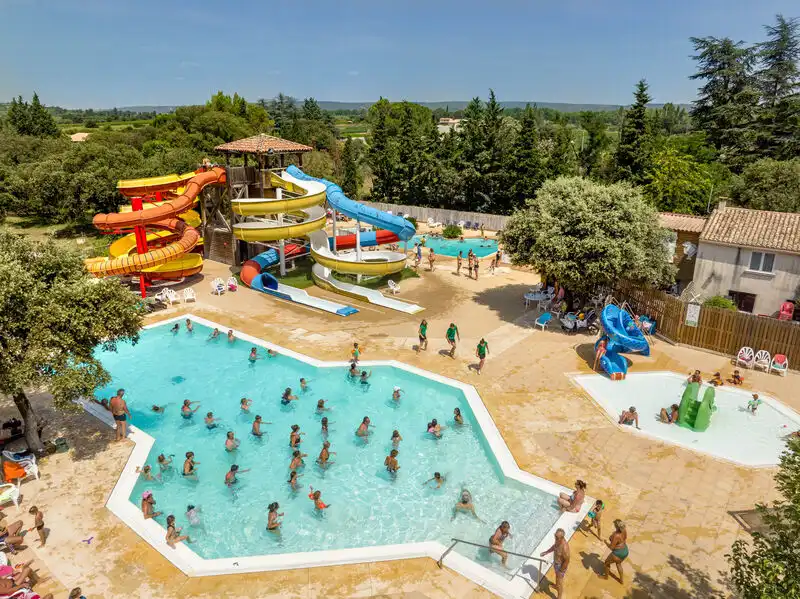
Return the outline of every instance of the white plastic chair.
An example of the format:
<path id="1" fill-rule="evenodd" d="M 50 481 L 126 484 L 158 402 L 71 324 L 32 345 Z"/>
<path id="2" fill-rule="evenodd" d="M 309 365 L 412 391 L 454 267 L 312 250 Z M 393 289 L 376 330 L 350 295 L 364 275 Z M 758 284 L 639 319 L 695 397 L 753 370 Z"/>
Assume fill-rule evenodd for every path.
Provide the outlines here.
<path id="1" fill-rule="evenodd" d="M 754 369 L 762 369 L 766 372 L 768 372 L 770 368 L 771 364 L 771 356 L 769 352 L 762 349 L 755 354 Z"/>
<path id="2" fill-rule="evenodd" d="M 754 351 L 751 347 L 743 346 L 739 351 L 737 355 L 736 366 L 741 365 L 740 364 L 746 368 L 753 368 L 755 359 L 754 356 Z"/>
<path id="3" fill-rule="evenodd" d="M 211 283 L 212 292 L 213 294 L 222 295 L 225 291 L 225 282 L 219 277 L 214 279 Z"/>
<path id="4" fill-rule="evenodd" d="M 178 294 L 172 289 L 167 289 L 166 292 L 166 296 L 170 304 L 171 305 L 176 303 L 180 303 L 180 298 Z"/>
<path id="5" fill-rule="evenodd" d="M 231 276 L 227 279 L 227 289 L 230 291 L 236 291 L 238 288 L 238 282 L 235 277 Z"/>
<path id="6" fill-rule="evenodd" d="M 786 376 L 789 367 L 789 363 L 788 359 L 785 355 L 781 354 L 776 354 L 773 358 L 771 362 L 770 370 L 777 372 L 782 376 Z"/>
<path id="7" fill-rule="evenodd" d="M 388 286 L 391 292 L 395 295 L 399 293 L 400 291 L 400 285 L 395 282 L 396 281 L 390 280 L 388 282 Z"/>
<path id="8" fill-rule="evenodd" d="M 20 487 L 19 482 L 16 484 L 9 483 L 0 485 L 0 505 L 3 505 L 9 502 L 13 502 L 19 512 L 19 503 Z"/>
<path id="9" fill-rule="evenodd" d="M 196 294 L 193 288 L 187 288 L 183 290 L 183 300 L 184 302 L 195 301 L 196 303 Z"/>

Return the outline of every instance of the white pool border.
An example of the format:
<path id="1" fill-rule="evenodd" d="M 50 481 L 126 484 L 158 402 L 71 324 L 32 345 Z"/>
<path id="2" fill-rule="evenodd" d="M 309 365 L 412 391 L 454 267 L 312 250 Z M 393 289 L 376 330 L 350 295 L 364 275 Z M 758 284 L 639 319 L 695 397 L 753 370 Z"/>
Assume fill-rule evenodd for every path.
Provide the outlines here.
<path id="1" fill-rule="evenodd" d="M 605 375 L 594 373 L 569 373 L 568 376 L 573 384 L 596 403 L 616 427 L 629 433 L 638 435 L 667 444 L 672 445 L 698 453 L 708 457 L 741 467 L 757 469 L 773 468 L 777 467 L 778 463 L 762 464 L 748 464 L 716 454 L 695 445 L 678 440 L 674 440 L 663 437 L 646 430 L 620 424 L 610 409 L 617 410 L 603 398 L 598 397 L 580 383 L 579 378 L 605 377 Z M 743 396 L 744 401 L 749 400 L 753 393 L 758 393 L 760 399 L 765 403 L 787 418 L 795 422 L 800 426 L 800 414 L 774 397 L 765 394 L 759 391 L 739 389 L 726 385 L 726 390 Z M 664 370 L 633 373 L 628 373 L 628 376 L 642 377 L 667 374 L 676 377 L 685 378 L 684 374 Z"/>
<path id="2" fill-rule="evenodd" d="M 173 549 L 166 544 L 164 527 L 154 520 L 143 520 L 139 507 L 129 500 L 138 479 L 136 467 L 144 464 L 155 441 L 150 435 L 132 425 L 128 429 L 128 439 L 134 442 L 134 447 L 106 503 L 107 508 L 187 576 L 194 577 L 329 566 L 428 557 L 437 561 L 448 548 L 436 541 L 295 553 L 212 559 L 202 558 L 182 542 Z M 463 392 L 504 477 L 556 496 L 561 492 L 572 492 L 567 488 L 531 474 L 520 469 L 475 388 L 471 385 L 393 360 L 359 362 L 365 366 L 391 366 L 459 389 Z M 535 590 L 539 569 L 536 561 L 527 559 L 511 580 L 454 551 L 444 557 L 443 564 L 495 594 L 508 599 L 527 599 Z M 594 501 L 588 496 L 580 512 L 562 514 L 531 554 L 537 556 L 551 545 L 555 530 L 563 527 L 569 539 L 577 529 Z M 339 368 L 348 366 L 348 361 L 322 361 L 240 332 L 233 329 L 237 338 L 257 346 L 270 349 L 319 368 Z M 230 328 L 191 314 L 185 314 L 144 326 L 145 330 L 189 319 L 201 325 L 226 331 Z M 109 412 L 95 403 L 81 400 L 84 409 L 108 425 L 115 426 Z M 551 567 L 551 560 L 542 575 Z"/>

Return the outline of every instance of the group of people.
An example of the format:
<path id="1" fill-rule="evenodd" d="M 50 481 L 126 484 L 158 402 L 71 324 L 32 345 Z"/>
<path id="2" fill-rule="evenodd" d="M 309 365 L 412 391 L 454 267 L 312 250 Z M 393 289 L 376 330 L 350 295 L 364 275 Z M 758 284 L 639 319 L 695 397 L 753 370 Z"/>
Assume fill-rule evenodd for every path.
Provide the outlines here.
<path id="1" fill-rule="evenodd" d="M 451 321 L 445 333 L 445 338 L 450 348 L 448 355 L 454 359 L 457 346 L 457 342 L 460 342 L 460 333 L 456 324 Z M 481 338 L 476 347 L 475 355 L 479 361 L 475 368 L 477 373 L 480 374 L 484 366 L 486 358 L 489 353 L 489 346 L 485 338 Z M 427 320 L 423 319 L 418 328 L 418 343 L 416 346 L 416 353 L 418 354 L 422 351 L 426 351 L 428 347 L 428 324 Z"/>

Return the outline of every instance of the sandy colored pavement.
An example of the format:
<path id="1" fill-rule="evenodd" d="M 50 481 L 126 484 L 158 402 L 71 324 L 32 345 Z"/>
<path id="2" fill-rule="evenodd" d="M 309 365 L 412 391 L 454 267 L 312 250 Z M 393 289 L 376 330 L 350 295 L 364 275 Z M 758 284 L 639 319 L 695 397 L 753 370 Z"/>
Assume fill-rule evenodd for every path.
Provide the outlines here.
<path id="1" fill-rule="evenodd" d="M 432 274 L 421 268 L 421 279 L 403 280 L 401 297 L 427 307 L 425 312 L 413 317 L 358 303 L 359 313 L 343 319 L 243 289 L 217 297 L 210 294 L 209 280 L 230 274 L 227 266 L 208 261 L 202 278 L 194 280 L 198 302 L 161 311 L 151 321 L 190 312 L 320 359 L 346 359 L 353 340 L 363 345 L 365 359 L 396 359 L 475 385 L 521 468 L 569 487 L 578 476 L 589 483 L 588 494 L 605 500 L 604 535 L 609 534 L 614 517 L 627 521 L 630 551 L 624 584 L 598 577 L 607 547 L 595 537 L 578 531 L 571 542 L 571 563 L 566 580 L 566 597 L 703 598 L 727 597 L 724 554 L 743 532 L 728 512 L 749 509 L 774 497 L 773 469 L 748 469 L 621 430 L 565 373 L 589 372 L 593 356 L 590 336 L 567 336 L 554 327 L 544 332 L 532 327 L 536 309 L 525 311 L 521 296 L 539 278 L 532 273 L 504 268 L 493 277 L 482 271 L 480 282 L 455 275 L 453 262 L 443 260 Z M 128 442 L 112 443 L 113 433 L 87 414 L 55 414 L 45 394 L 34 400 L 53 424 L 45 433 L 67 436 L 72 450 L 41 460 L 42 480 L 23 483 L 22 519 L 30 527 L 27 509 L 34 503 L 44 510 L 51 533 L 46 549 L 33 542 L 20 557 L 35 557 L 43 575 L 51 579 L 39 587 L 40 592 L 53 591 L 61 599 L 72 586 L 80 585 L 88 598 L 241 598 L 392 597 L 467 598 L 492 596 L 472 582 L 425 559 L 220 577 L 187 578 L 103 507 L 133 446 Z M 650 358 L 634 357 L 632 370 L 732 371 L 728 358 L 656 341 Z M 796 374 L 780 377 L 748 372 L 746 386 L 770 394 L 800 411 Z M 444 332 L 450 321 L 458 324 L 463 339 L 454 361 L 444 355 Z M 488 340 L 491 352 L 482 376 L 473 372 L 474 348 L 481 336 Z M 429 321 L 429 350 L 418 356 L 415 352 L 417 325 L 422 316 Z M 341 301 L 341 297 L 314 288 L 309 292 Z M 4 403 L 1 416 L 14 414 L 13 406 Z M 540 596 L 556 596 L 546 583 Z M 13 505 L 4 512 L 16 519 Z"/>

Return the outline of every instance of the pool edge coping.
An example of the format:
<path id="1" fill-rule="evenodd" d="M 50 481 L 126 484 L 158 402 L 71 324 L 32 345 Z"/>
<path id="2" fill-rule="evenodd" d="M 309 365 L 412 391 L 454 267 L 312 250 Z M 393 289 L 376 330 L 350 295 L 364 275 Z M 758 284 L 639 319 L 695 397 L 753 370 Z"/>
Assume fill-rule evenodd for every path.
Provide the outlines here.
<path id="1" fill-rule="evenodd" d="M 106 507 L 153 548 L 187 576 L 194 577 L 320 567 L 427 557 L 437 561 L 449 548 L 437 541 L 363 547 L 307 552 L 210 559 L 202 558 L 183 542 L 172 548 L 166 544 L 164 527 L 153 519 L 142 520 L 140 509 L 129 499 L 139 478 L 135 466 L 144 464 L 155 442 L 154 437 L 130 424 L 127 438 L 133 442 L 134 446 L 106 502 Z M 520 469 L 474 386 L 395 360 L 359 361 L 366 366 L 390 366 L 461 390 L 504 477 L 555 496 L 572 490 Z M 473 582 L 502 597 L 526 599 L 536 591 L 536 577 L 544 577 L 553 564 L 547 560 L 545 570 L 541 573 L 535 560 L 525 560 L 511 580 L 456 552 L 449 552 L 442 564 Z M 536 556 L 551 546 L 553 533 L 561 527 L 570 539 L 577 530 L 595 500 L 587 495 L 581 510 L 576 513 L 562 513 L 530 555 Z M 323 361 L 230 328 L 236 333 L 237 338 L 261 347 L 271 349 L 317 368 L 347 367 L 349 361 Z M 230 329 L 210 320 L 188 313 L 146 325 L 142 329 L 151 329 L 187 319 L 209 328 Z M 80 403 L 86 411 L 108 426 L 115 426 L 110 412 L 83 398 Z"/>
<path id="2" fill-rule="evenodd" d="M 605 377 L 601 373 L 571 372 L 565 374 L 573 385 L 591 399 L 591 400 L 617 429 L 655 441 L 681 448 L 708 458 L 739 467 L 760 470 L 777 468 L 780 463 L 770 464 L 748 464 L 716 454 L 681 441 L 675 441 L 657 435 L 651 432 L 633 427 L 619 424 L 616 418 L 608 411 L 606 403 L 599 399 L 578 381 L 578 377 Z M 749 395 L 753 393 L 758 393 L 763 402 L 787 418 L 794 421 L 800 426 L 800 413 L 770 394 L 765 394 L 761 392 L 734 388 L 728 385 L 728 390 L 738 394 Z M 683 374 L 667 370 L 653 370 L 648 371 L 628 373 L 632 376 L 661 375 L 667 374 L 681 378 L 685 378 Z"/>

